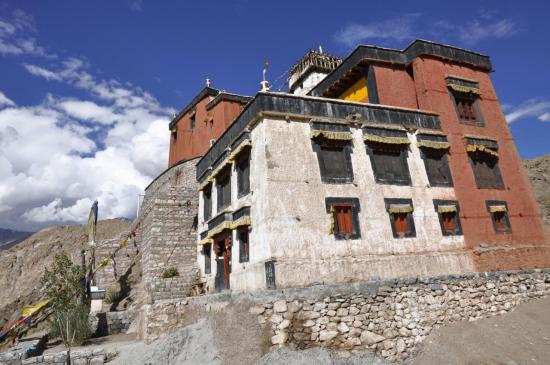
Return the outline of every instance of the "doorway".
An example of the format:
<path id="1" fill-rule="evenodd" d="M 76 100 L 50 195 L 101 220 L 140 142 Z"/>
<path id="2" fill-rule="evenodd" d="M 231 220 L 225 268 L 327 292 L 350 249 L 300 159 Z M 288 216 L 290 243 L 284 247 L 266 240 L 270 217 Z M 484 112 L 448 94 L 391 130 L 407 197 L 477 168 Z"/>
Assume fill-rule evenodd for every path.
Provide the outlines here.
<path id="1" fill-rule="evenodd" d="M 220 291 L 224 289 L 230 289 L 231 258 L 231 248 L 232 244 L 231 239 L 231 231 L 219 235 L 215 240 L 216 262 L 217 269 L 215 279 L 215 290 Z"/>

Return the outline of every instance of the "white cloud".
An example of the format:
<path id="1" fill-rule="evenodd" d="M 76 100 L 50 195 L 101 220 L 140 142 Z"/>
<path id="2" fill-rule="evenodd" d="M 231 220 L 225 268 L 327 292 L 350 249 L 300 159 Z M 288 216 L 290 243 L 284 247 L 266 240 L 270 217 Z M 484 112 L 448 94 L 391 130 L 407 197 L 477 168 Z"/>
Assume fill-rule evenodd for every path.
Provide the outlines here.
<path id="1" fill-rule="evenodd" d="M 431 38 L 446 42 L 456 42 L 470 46 L 489 39 L 501 39 L 510 37 L 518 33 L 518 27 L 515 22 L 507 18 L 497 19 L 491 14 L 482 11 L 477 19 L 458 24 L 445 19 L 434 19 L 419 13 L 411 14 L 405 14 L 387 19 L 364 24 L 351 24 L 336 32 L 335 37 L 336 41 L 348 47 L 353 47 L 363 42 L 369 42 L 373 40 L 385 40 L 391 42 L 411 41 L 417 38 Z"/>
<path id="2" fill-rule="evenodd" d="M 350 47 L 354 46 L 366 40 L 373 39 L 387 39 L 400 41 L 410 39 L 415 37 L 415 31 L 414 27 L 415 23 L 422 14 L 406 14 L 401 16 L 368 24 L 351 24 L 336 33 L 335 37 L 338 42 Z"/>
<path id="3" fill-rule="evenodd" d="M 550 101 L 546 100 L 536 99 L 531 99 L 516 107 L 510 108 L 508 113 L 506 115 L 506 119 L 508 123 L 512 123 L 523 118 L 528 117 L 536 117 L 541 121 L 550 121 Z"/>
<path id="4" fill-rule="evenodd" d="M 15 104 L 12 100 L 7 97 L 4 93 L 0 92 L 0 106 L 14 106 Z"/>
<path id="5" fill-rule="evenodd" d="M 112 124 L 121 117 L 115 113 L 112 108 L 97 105 L 96 103 L 91 101 L 71 100 L 60 101 L 59 105 L 62 110 L 70 116 L 82 120 L 86 120 L 98 122 L 102 124 Z"/>
<path id="6" fill-rule="evenodd" d="M 52 80 L 61 81 L 62 79 L 61 75 L 38 66 L 34 65 L 24 64 L 25 69 L 30 73 L 33 75 L 42 77 L 48 80 Z"/>
<path id="7" fill-rule="evenodd" d="M 90 100 L 79 100 L 47 96 L 42 104 L 31 106 L 11 106 L 0 110 L 0 220 L 2 226 L 21 229 L 35 229 L 44 225 L 68 222 L 83 222 L 93 199 L 99 201 L 101 218 L 132 217 L 135 213 L 137 196 L 153 178 L 165 169 L 168 139 L 167 117 L 172 110 L 168 109 L 161 113 L 143 108 L 120 108 L 115 102 L 100 104 Z M 134 90 L 128 89 L 130 95 L 134 94 Z"/>
<path id="8" fill-rule="evenodd" d="M 36 39 L 31 35 L 37 32 L 34 24 L 34 20 L 32 16 L 20 10 L 16 10 L 7 17 L 0 17 L 0 55 L 28 55 L 54 57 L 54 54 L 48 54 L 44 48 L 36 44 Z"/>

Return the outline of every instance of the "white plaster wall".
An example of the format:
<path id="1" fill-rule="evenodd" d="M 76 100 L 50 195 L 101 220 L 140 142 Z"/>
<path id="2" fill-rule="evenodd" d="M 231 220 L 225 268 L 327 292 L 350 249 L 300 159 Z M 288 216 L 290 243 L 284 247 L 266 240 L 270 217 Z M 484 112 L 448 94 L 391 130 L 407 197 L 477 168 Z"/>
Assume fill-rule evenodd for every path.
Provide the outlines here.
<path id="1" fill-rule="evenodd" d="M 375 183 L 370 160 L 366 152 L 360 128 L 353 130 L 354 136 L 352 158 L 354 184 L 322 184 L 317 158 L 312 149 L 309 123 L 270 119 L 264 119 L 267 174 L 265 183 L 268 188 L 265 218 L 262 237 L 269 243 L 273 257 L 276 261 L 276 278 L 278 287 L 309 285 L 313 282 L 338 282 L 369 279 L 375 277 L 385 278 L 411 275 L 455 273 L 473 270 L 469 257 L 461 250 L 464 246 L 463 236 L 443 236 L 433 204 L 432 199 L 455 199 L 453 188 L 429 188 L 424 166 L 413 135 L 408 135 L 412 142 L 409 150 L 408 163 L 413 186 L 384 185 Z M 330 218 L 325 209 L 325 197 L 359 197 L 361 208 L 359 215 L 361 238 L 356 240 L 336 240 L 332 234 L 328 234 Z M 393 239 L 389 218 L 385 208 L 384 198 L 407 198 L 413 200 L 416 238 Z"/>
<path id="2" fill-rule="evenodd" d="M 300 86 L 295 89 L 293 93 L 293 94 L 298 95 L 305 95 L 327 76 L 327 73 L 313 72 L 306 77 L 302 83 L 301 88 Z M 291 78 L 290 83 L 291 86 L 294 81 Z"/>

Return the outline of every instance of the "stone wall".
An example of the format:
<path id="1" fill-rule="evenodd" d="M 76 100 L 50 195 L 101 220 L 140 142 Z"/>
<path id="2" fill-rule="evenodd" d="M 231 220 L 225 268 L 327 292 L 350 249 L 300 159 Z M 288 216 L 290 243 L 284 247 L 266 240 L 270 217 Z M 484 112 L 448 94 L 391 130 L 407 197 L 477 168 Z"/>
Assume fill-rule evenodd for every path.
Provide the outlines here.
<path id="1" fill-rule="evenodd" d="M 104 289 L 117 284 L 121 277 L 126 274 L 128 270 L 133 263 L 136 256 L 139 252 L 140 246 L 140 241 L 136 239 L 137 240 L 129 239 L 126 246 L 118 251 L 115 257 L 116 267 L 116 276 L 113 263 L 106 265 L 103 269 L 98 271 L 95 275 L 96 282 L 99 287 Z M 122 236 L 118 238 L 100 241 L 96 249 L 96 255 L 98 263 L 113 253 L 120 246 L 122 239 L 128 235 L 126 231 Z"/>
<path id="2" fill-rule="evenodd" d="M 258 291 L 254 293 L 241 293 L 229 292 L 177 300 L 160 301 L 144 308 L 142 315 L 146 320 L 140 330 L 140 337 L 149 342 L 185 326 L 211 312 L 225 312 L 232 306 L 247 308 L 250 315 L 257 316 L 259 326 L 270 330 L 270 340 L 274 347 L 287 346 L 300 349 L 321 346 L 344 352 L 352 352 L 358 350 L 370 350 L 389 360 L 402 360 L 414 353 L 416 347 L 434 328 L 458 321 L 467 320 L 471 321 L 508 312 L 520 303 L 550 294 L 550 270 L 477 273 L 332 285 L 321 285 L 305 288 Z"/>
<path id="3" fill-rule="evenodd" d="M 55 353 L 50 353 L 38 356 L 26 358 L 25 356 L 21 356 L 18 352 L 8 352 L 0 353 L 0 365 L 29 365 L 33 364 L 54 365 L 65 365 L 67 362 L 68 352 L 66 351 Z M 70 363 L 73 365 L 98 365 L 103 364 L 107 360 L 108 356 L 103 349 L 88 350 L 75 350 L 70 352 Z"/>
<path id="4" fill-rule="evenodd" d="M 142 246 L 142 271 L 144 285 L 148 302 L 165 299 L 182 298 L 190 294 L 191 289 L 197 280 L 198 270 L 196 263 L 196 218 L 198 207 L 198 196 L 195 166 L 197 159 L 178 164 L 167 170 L 148 186 L 138 219 L 141 224 L 138 239 Z M 179 276 L 167 279 L 163 279 L 163 271 L 173 266 L 178 270 Z"/>
<path id="5" fill-rule="evenodd" d="M 127 311 L 120 311 L 118 312 L 102 312 L 90 314 L 90 324 L 92 329 L 92 333 L 96 336 L 104 336 L 122 333 L 126 333 L 130 326 L 131 322 Z"/>

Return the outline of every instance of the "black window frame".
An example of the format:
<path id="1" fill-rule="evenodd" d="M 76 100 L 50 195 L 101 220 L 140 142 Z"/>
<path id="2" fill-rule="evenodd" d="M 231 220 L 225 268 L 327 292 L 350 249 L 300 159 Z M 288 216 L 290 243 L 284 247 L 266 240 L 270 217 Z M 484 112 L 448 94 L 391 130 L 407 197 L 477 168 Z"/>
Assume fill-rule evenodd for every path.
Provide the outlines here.
<path id="1" fill-rule="evenodd" d="M 469 125 L 481 127 L 485 127 L 485 124 L 483 116 L 481 112 L 480 101 L 480 95 L 474 93 L 458 91 L 450 88 L 449 87 L 448 91 L 454 107 L 457 118 L 459 123 Z M 460 99 L 469 99 L 473 100 L 473 108 L 476 115 L 476 120 L 472 121 L 468 119 L 463 119 L 460 114 L 457 98 Z M 479 89 L 479 84 L 474 81 L 470 81 L 452 77 L 447 77 L 447 84 L 456 84 L 460 86 L 468 88 Z"/>
<path id="2" fill-rule="evenodd" d="M 242 151 L 241 151 L 235 160 L 235 166 L 237 174 L 237 184 L 238 198 L 248 195 L 250 192 L 250 172 L 251 152 L 251 148 L 246 148 Z M 243 177 L 244 172 L 243 165 L 246 165 L 246 179 L 247 183 L 245 186 L 243 183 Z"/>
<path id="3" fill-rule="evenodd" d="M 416 231 L 415 227 L 413 214 L 414 210 L 414 206 L 412 200 L 413 199 L 391 198 L 384 198 L 385 207 L 389 217 L 393 236 L 393 238 L 399 239 L 406 238 L 412 238 L 416 237 Z M 404 205 L 406 204 L 410 205 L 413 209 L 413 211 L 405 214 L 407 214 L 407 219 L 409 230 L 405 235 L 401 236 L 397 233 L 394 220 L 392 216 L 394 214 L 389 212 L 391 205 Z"/>
<path id="4" fill-rule="evenodd" d="M 460 207 L 458 201 L 454 200 L 448 200 L 434 199 L 433 202 L 435 211 L 438 215 L 438 219 L 440 224 L 441 232 L 443 236 L 459 236 L 463 235 L 463 233 L 460 218 Z M 438 207 L 442 205 L 454 205 L 456 209 L 455 216 L 455 231 L 451 233 L 451 232 L 446 231 L 444 226 L 443 219 L 443 213 L 438 212 Z"/>
<path id="5" fill-rule="evenodd" d="M 204 271 L 206 275 L 211 274 L 211 264 L 212 244 L 208 243 L 203 245 L 204 265 Z"/>
<path id="6" fill-rule="evenodd" d="M 453 187 L 454 185 L 452 176 L 452 172 L 450 167 L 449 162 L 448 150 L 440 149 L 436 149 L 424 147 L 421 147 L 420 150 L 426 173 L 430 186 L 437 187 Z M 448 178 L 446 182 L 435 180 L 430 166 L 429 159 L 435 160 L 434 155 L 440 156 L 440 161 L 444 164 Z"/>
<path id="7" fill-rule="evenodd" d="M 237 230 L 237 237 L 239 244 L 239 263 L 245 263 L 250 261 L 250 235 L 249 226 L 242 226 L 244 227 L 239 227 Z M 247 239 L 246 240 L 246 246 L 242 236 L 244 234 L 246 234 Z"/>
<path id="8" fill-rule="evenodd" d="M 407 161 L 408 155 L 408 145 L 392 145 L 374 142 L 365 142 L 366 151 L 370 160 L 376 184 L 377 183 L 391 185 L 412 186 L 412 182 L 410 172 Z M 377 163 L 375 162 L 376 154 L 385 152 L 385 151 L 393 153 L 399 153 L 397 160 L 404 173 L 405 180 L 400 180 L 388 178 L 380 175 L 383 173 L 380 170 Z"/>
<path id="9" fill-rule="evenodd" d="M 490 215 L 494 231 L 497 234 L 507 234 L 512 233 L 512 229 L 510 221 L 509 214 L 508 206 L 506 201 L 488 200 L 486 202 L 486 208 Z M 498 212 L 490 213 L 490 206 L 506 206 L 506 212 L 501 212 L 504 214 L 504 218 L 507 226 L 505 229 L 501 229 L 497 228 L 496 224 L 495 213 Z"/>
<path id="10" fill-rule="evenodd" d="M 232 170 L 231 172 L 232 165 L 229 165 L 223 169 L 216 177 L 217 203 L 217 211 L 219 212 L 225 208 L 231 205 L 232 201 L 232 189 L 231 182 Z M 229 198 L 227 202 L 224 203 L 224 198 L 222 182 L 227 180 L 228 182 Z"/>
<path id="11" fill-rule="evenodd" d="M 331 209 L 332 206 L 347 205 L 351 206 L 353 233 L 341 233 L 334 229 L 333 232 L 334 238 L 338 240 L 342 240 L 361 239 L 361 232 L 359 218 L 360 207 L 360 203 L 358 198 L 350 197 L 325 197 L 325 204 L 327 214 L 332 214 Z M 331 219 L 334 221 L 335 227 L 337 226 L 336 217 L 332 216 Z"/>
<path id="12" fill-rule="evenodd" d="M 193 109 L 189 116 L 190 128 L 192 130 L 194 130 L 196 125 L 196 109 Z"/>
<path id="13" fill-rule="evenodd" d="M 505 187 L 499 165 L 499 158 L 491 155 L 485 152 L 479 151 L 474 152 L 469 152 L 467 153 L 470 164 L 476 185 L 478 189 L 498 189 L 502 190 L 506 188 Z M 492 184 L 486 184 L 481 180 L 476 172 L 476 162 L 485 159 L 485 165 L 489 161 L 494 163 L 493 171 L 495 179 Z"/>
<path id="14" fill-rule="evenodd" d="M 212 184 L 210 183 L 206 185 L 202 191 L 203 195 L 203 220 L 205 221 L 209 220 L 212 216 Z M 206 196 L 208 196 L 208 199 L 206 199 Z"/>
<path id="15" fill-rule="evenodd" d="M 351 158 L 352 149 L 352 145 L 351 141 L 339 141 L 329 140 L 322 138 L 317 138 L 312 140 L 312 144 L 313 150 L 316 154 L 319 166 L 321 179 L 322 183 L 337 184 L 353 183 L 354 176 Z M 327 170 L 324 159 L 323 153 L 323 149 L 340 149 L 342 154 L 344 155 L 345 163 L 345 174 L 341 177 L 327 176 Z"/>

